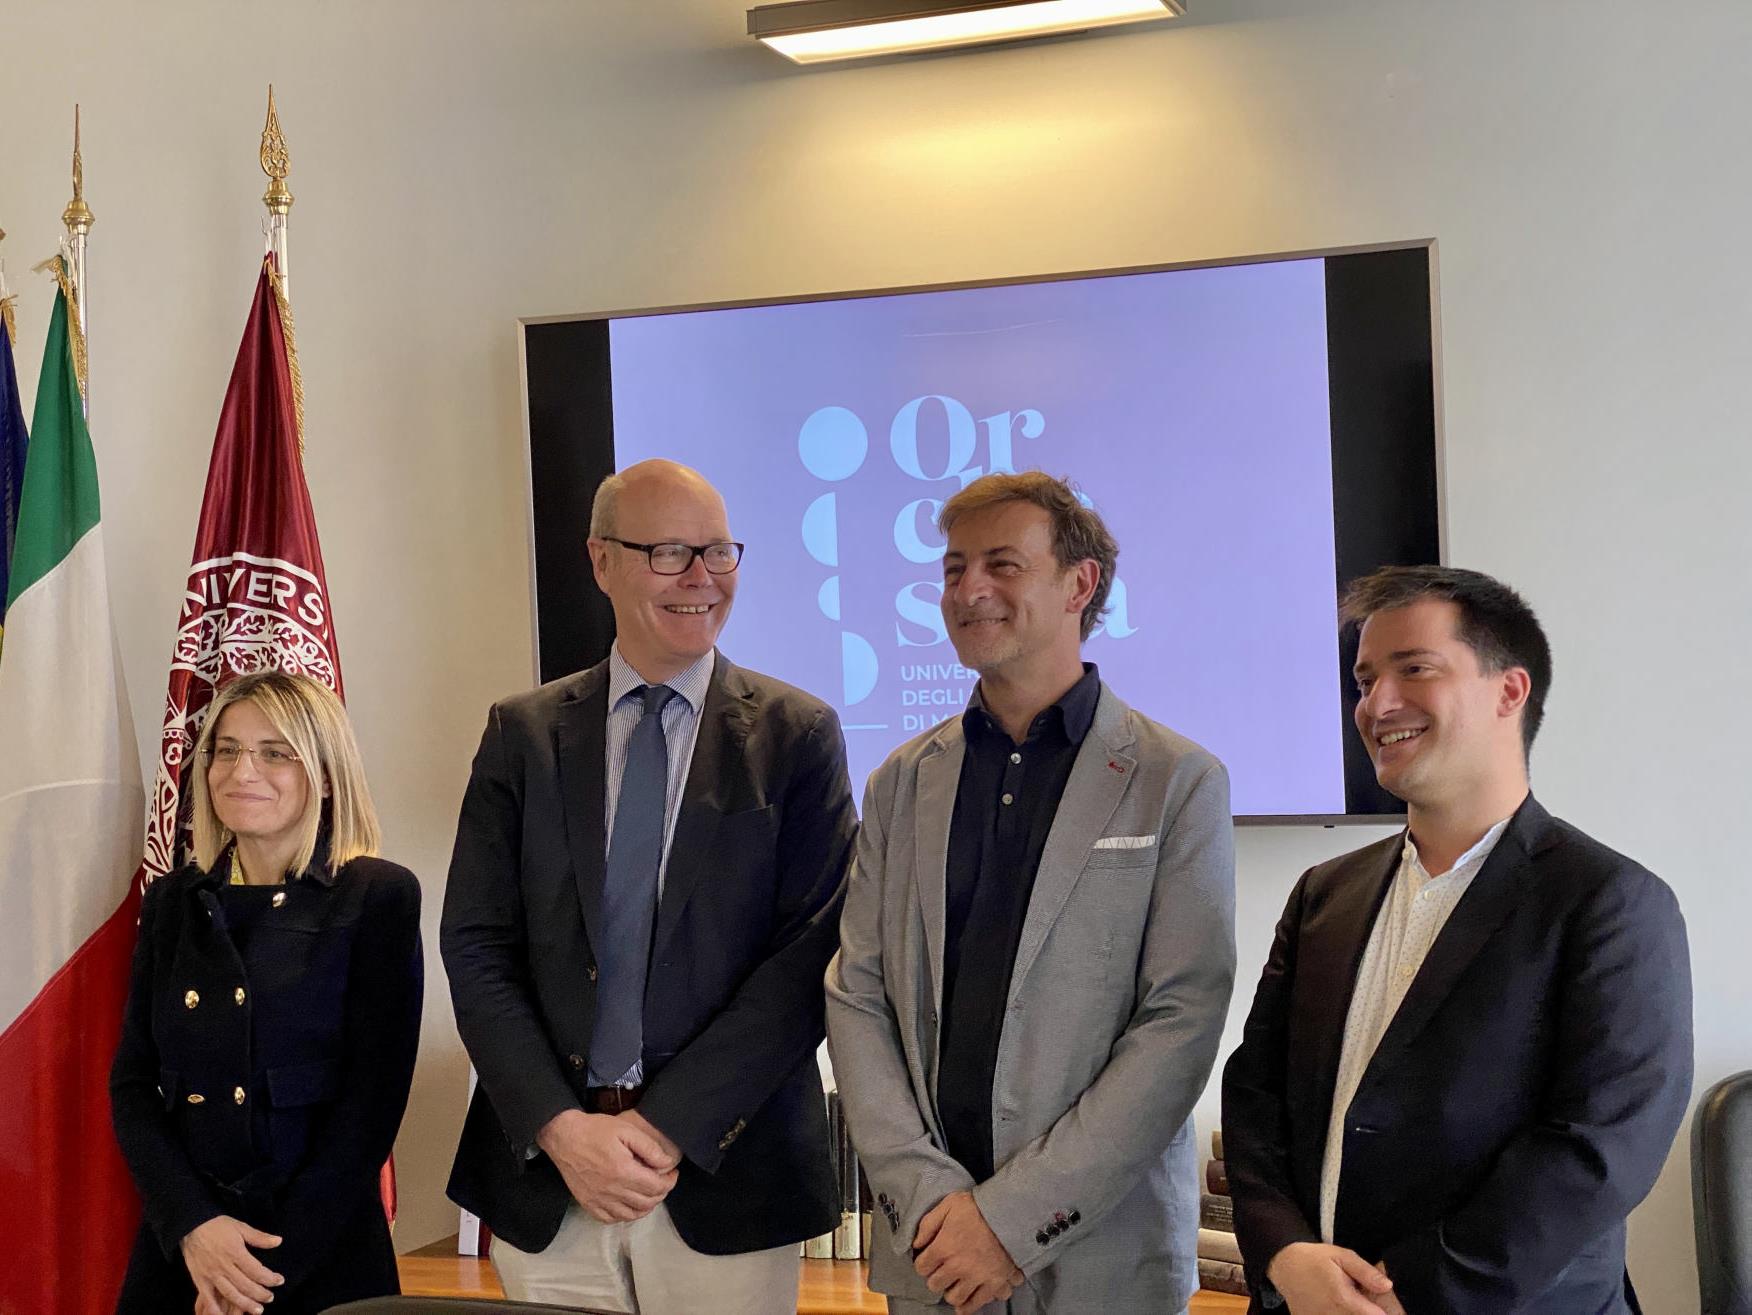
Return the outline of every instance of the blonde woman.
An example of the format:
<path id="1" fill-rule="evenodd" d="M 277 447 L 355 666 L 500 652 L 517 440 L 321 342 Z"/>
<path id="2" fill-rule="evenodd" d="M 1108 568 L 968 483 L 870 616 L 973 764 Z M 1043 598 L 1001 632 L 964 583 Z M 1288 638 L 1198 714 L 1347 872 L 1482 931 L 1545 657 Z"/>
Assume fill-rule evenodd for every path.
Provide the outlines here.
<path id="1" fill-rule="evenodd" d="M 340 701 L 323 685 L 302 676 L 266 671 L 237 679 L 216 695 L 195 750 L 193 785 L 194 862 L 154 883 L 144 899 L 122 1036 L 110 1081 L 117 1137 L 143 1199 L 145 1214 L 118 1305 L 118 1315 L 188 1311 L 201 1315 L 318 1312 L 338 1302 L 400 1291 L 377 1183 L 407 1103 L 423 999 L 418 883 L 410 871 L 376 857 L 380 832 L 353 736 Z"/>

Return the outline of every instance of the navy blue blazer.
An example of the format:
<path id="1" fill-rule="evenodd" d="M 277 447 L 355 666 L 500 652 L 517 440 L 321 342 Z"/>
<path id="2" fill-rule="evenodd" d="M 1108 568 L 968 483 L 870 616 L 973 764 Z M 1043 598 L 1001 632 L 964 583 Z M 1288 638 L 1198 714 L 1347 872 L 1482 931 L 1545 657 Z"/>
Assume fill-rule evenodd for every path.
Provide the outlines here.
<path id="1" fill-rule="evenodd" d="M 248 939 L 248 970 L 228 930 L 219 877 L 191 865 L 152 884 L 144 898 L 124 1024 L 109 1083 L 117 1138 L 143 1200 L 145 1217 L 123 1288 L 120 1311 L 192 1309 L 193 1290 L 179 1251 L 182 1237 L 206 1220 L 225 1213 L 283 1237 L 261 1257 L 287 1280 L 270 1306 L 279 1315 L 319 1311 L 339 1301 L 400 1290 L 377 1185 L 405 1108 L 417 1050 L 423 984 L 417 879 L 406 869 L 377 858 L 357 858 L 331 876 L 320 854 L 303 876 L 273 891 L 249 890 L 267 901 Z"/>
<path id="2" fill-rule="evenodd" d="M 1693 1065 L 1690 971 L 1685 926 L 1672 891 L 1651 873 L 1546 812 L 1529 794 L 1443 928 L 1373 1056 L 1346 1117 L 1334 1241 L 1385 1267 L 1403 1307 L 1414 1315 L 1613 1315 L 1638 1309 L 1625 1267 L 1625 1219 L 1653 1186 L 1688 1104 Z M 1238 1237 L 1259 1312 L 1267 1265 L 1285 1245 L 1318 1239 L 1320 1176 L 1345 1022 L 1363 951 L 1400 861 L 1402 835 L 1312 868 L 1296 885 L 1280 923 L 1237 1052 L 1228 1060 L 1223 1079 L 1223 1137 Z"/>
<path id="3" fill-rule="evenodd" d="M 679 1180 L 665 1203 L 681 1238 L 703 1254 L 733 1254 L 791 1243 L 826 1232 L 840 1217 L 815 1051 L 824 1037 L 823 973 L 833 953 L 856 825 L 839 722 L 829 706 L 786 684 L 736 667 L 719 655 L 709 686 L 668 860 L 655 929 L 644 1016 L 644 1116 L 684 1151 Z M 555 1114 L 582 1106 L 595 1010 L 595 953 L 606 859 L 605 811 L 607 663 L 500 702 L 491 710 L 462 806 L 442 920 L 441 943 L 460 1033 L 479 1076 L 449 1183 L 449 1195 L 518 1249 L 539 1253 L 552 1241 L 571 1197 L 555 1165 L 534 1150 L 536 1134 Z"/>

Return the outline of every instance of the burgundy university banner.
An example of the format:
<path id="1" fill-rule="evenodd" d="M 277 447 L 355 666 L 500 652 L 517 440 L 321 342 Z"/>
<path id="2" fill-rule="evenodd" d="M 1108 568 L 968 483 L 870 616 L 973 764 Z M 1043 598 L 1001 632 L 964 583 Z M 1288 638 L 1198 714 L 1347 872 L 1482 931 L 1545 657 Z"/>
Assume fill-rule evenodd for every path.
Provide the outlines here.
<path id="1" fill-rule="evenodd" d="M 156 778 L 150 797 L 142 875 L 146 883 L 174 869 L 183 859 L 183 782 L 190 755 L 214 692 L 233 677 L 269 668 L 306 674 L 342 694 L 342 680 L 314 514 L 302 467 L 301 393 L 288 315 L 270 260 L 265 261 L 220 415 L 171 662 Z"/>

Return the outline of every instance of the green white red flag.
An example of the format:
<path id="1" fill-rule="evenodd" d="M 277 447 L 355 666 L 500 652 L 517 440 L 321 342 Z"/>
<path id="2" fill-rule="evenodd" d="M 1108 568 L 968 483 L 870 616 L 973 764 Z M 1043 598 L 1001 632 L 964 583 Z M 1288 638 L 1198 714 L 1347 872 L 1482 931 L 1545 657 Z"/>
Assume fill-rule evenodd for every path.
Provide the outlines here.
<path id="1" fill-rule="evenodd" d="M 0 1201 L 15 1226 L 0 1249 L 0 1312 L 106 1315 L 112 1312 L 139 1217 L 137 1200 L 111 1129 L 107 1079 L 119 1032 L 135 932 L 137 898 L 131 880 L 143 801 L 139 759 L 111 622 L 96 463 L 83 409 L 67 276 L 60 267 L 19 500 L 0 662 L 0 1070 L 6 1086 L 0 1105 Z"/>

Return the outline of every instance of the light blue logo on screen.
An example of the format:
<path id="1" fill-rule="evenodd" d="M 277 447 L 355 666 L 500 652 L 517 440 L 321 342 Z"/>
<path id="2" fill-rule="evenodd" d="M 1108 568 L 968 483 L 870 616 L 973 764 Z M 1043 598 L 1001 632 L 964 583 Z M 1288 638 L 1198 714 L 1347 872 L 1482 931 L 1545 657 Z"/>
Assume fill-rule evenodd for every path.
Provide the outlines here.
<path id="1" fill-rule="evenodd" d="M 888 450 L 897 470 L 914 481 L 933 486 L 952 479 L 962 488 L 988 472 L 1016 473 L 1016 439 L 1035 440 L 1046 432 L 1046 418 L 1037 408 L 1006 411 L 977 419 L 961 401 L 943 394 L 924 394 L 899 407 L 888 427 Z M 870 453 L 869 431 L 861 417 L 849 408 L 832 404 L 813 411 L 798 431 L 798 456 L 807 472 L 825 484 L 842 484 L 864 469 Z M 831 489 L 816 496 L 805 509 L 799 526 L 804 546 L 814 560 L 833 571 L 818 587 L 817 604 L 824 617 L 839 624 L 844 616 L 839 535 L 839 494 Z M 941 611 L 942 585 L 939 577 L 905 583 L 895 595 L 895 643 L 901 648 L 930 648 L 949 640 Z M 934 527 L 943 499 L 927 494 L 901 504 L 892 523 L 892 542 L 901 560 L 919 567 L 939 562 L 946 548 Z M 882 666 L 875 648 L 865 635 L 841 629 L 843 707 L 849 708 L 867 699 L 876 687 Z M 1126 618 L 1124 585 L 1115 579 L 1105 631 L 1116 640 L 1136 633 Z M 928 458 L 921 444 L 921 430 L 944 440 L 931 445 L 935 458 Z"/>
<path id="2" fill-rule="evenodd" d="M 818 409 L 805 420 L 798 437 L 799 456 L 807 471 L 824 482 L 837 483 L 852 477 L 862 466 L 868 454 L 868 435 L 857 414 L 843 407 L 830 406 Z M 881 665 L 868 639 L 854 632 L 841 630 L 843 706 L 851 707 L 865 700 L 875 688 Z M 818 563 L 837 570 L 839 563 L 837 494 L 830 491 L 815 498 L 805 510 L 801 527 L 805 548 Z M 818 606 L 827 619 L 841 621 L 841 578 L 837 573 L 824 580 L 817 593 Z"/>

